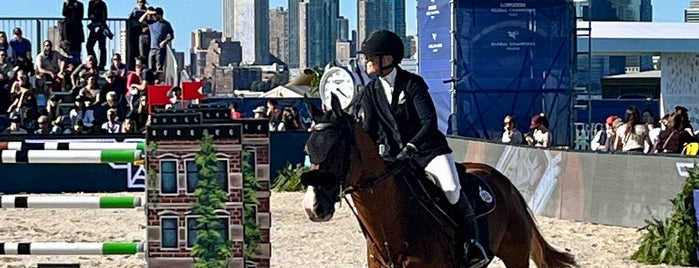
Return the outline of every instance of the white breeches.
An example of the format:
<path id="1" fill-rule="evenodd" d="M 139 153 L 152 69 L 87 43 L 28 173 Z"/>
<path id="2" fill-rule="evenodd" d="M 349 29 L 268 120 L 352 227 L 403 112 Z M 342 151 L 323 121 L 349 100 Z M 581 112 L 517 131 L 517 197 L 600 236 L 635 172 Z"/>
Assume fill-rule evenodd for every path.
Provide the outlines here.
<path id="1" fill-rule="evenodd" d="M 438 182 L 438 186 L 443 190 L 450 204 L 454 204 L 457 203 L 460 197 L 461 186 L 459 180 L 458 174 L 451 154 L 443 154 L 445 155 L 440 155 L 431 160 L 425 168 L 426 171 L 435 175 Z"/>

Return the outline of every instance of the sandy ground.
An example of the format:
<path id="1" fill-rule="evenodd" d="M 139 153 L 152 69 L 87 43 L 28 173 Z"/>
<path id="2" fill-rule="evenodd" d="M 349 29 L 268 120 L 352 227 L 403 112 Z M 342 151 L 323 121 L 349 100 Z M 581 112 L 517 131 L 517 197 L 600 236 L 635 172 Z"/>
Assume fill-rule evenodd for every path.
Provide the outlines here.
<path id="1" fill-rule="evenodd" d="M 286 268 L 305 267 L 361 267 L 366 259 L 363 238 L 355 219 L 345 203 L 340 207 L 331 221 L 326 223 L 311 223 L 301 208 L 302 193 L 272 193 L 273 224 L 271 236 L 273 249 L 272 267 Z M 0 242 L 25 242 L 29 241 L 58 242 L 100 242 L 145 240 L 143 228 L 145 217 L 144 212 L 136 210 L 63 210 L 0 209 Z M 544 217 L 537 217 L 541 231 L 551 244 L 560 249 L 567 249 L 575 255 L 581 267 L 674 267 L 663 265 L 651 266 L 638 264 L 629 259 L 638 246 L 641 235 L 635 229 L 599 225 L 561 220 Z M 82 267 L 125 267 L 130 268 L 145 267 L 145 261 L 134 256 L 89 257 L 79 256 L 0 256 L 0 268 L 36 267 L 36 263 L 80 263 Z M 497 259 L 490 267 L 505 267 Z"/>

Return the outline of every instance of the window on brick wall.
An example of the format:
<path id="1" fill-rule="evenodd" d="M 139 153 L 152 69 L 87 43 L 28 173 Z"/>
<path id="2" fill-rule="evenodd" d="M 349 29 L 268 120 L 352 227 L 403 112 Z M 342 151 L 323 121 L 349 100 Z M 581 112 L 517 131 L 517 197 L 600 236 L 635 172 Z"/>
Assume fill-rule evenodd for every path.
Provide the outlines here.
<path id="1" fill-rule="evenodd" d="M 199 168 L 195 161 L 196 160 L 186 160 L 185 162 L 187 190 L 187 193 L 194 193 L 198 185 L 199 177 L 199 173 L 198 175 Z M 221 189 L 228 193 L 229 191 L 228 177 L 229 171 L 229 160 L 225 159 L 219 159 L 217 162 L 218 169 L 216 173 L 217 178 Z"/>
<path id="2" fill-rule="evenodd" d="M 187 248 L 192 248 L 196 244 L 198 232 L 200 229 L 198 225 L 198 221 L 199 217 L 195 216 L 187 217 Z M 229 227 L 230 218 L 222 216 L 218 220 L 219 224 L 217 230 L 221 234 L 222 238 L 226 240 L 230 240 L 230 225 Z"/>
<path id="3" fill-rule="evenodd" d="M 161 248 L 168 249 L 178 249 L 178 217 L 161 217 Z"/>
<path id="4" fill-rule="evenodd" d="M 177 160 L 160 160 L 160 192 L 164 194 L 176 194 L 178 189 L 177 180 Z"/>

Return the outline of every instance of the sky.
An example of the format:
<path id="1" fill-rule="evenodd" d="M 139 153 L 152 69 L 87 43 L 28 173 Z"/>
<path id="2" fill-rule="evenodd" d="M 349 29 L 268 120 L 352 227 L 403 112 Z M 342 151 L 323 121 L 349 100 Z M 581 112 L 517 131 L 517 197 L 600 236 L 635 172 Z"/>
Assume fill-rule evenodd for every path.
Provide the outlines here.
<path id="1" fill-rule="evenodd" d="M 221 0 L 148 0 L 150 5 L 163 7 L 165 11 L 165 18 L 171 22 L 175 30 L 175 39 L 173 45 L 177 51 L 188 51 L 191 45 L 190 33 L 199 28 L 210 28 L 222 30 L 221 13 Z M 51 18 L 60 17 L 63 0 L 0 0 L 3 4 L 0 10 L 0 18 L 33 17 L 40 17 Z M 683 22 L 684 9 L 689 6 L 689 0 L 652 0 L 653 8 L 653 20 L 659 22 Z M 136 0 L 105 0 L 108 6 L 109 18 L 126 18 L 135 5 Z M 340 15 L 350 20 L 350 29 L 356 29 L 356 0 L 341 0 Z M 416 34 L 416 8 L 417 0 L 406 0 L 407 35 L 412 35 Z M 281 6 L 287 8 L 288 0 L 270 0 L 270 8 Z M 82 0 L 87 10 L 87 0 Z M 0 26 L 4 26 L 5 22 L 0 21 Z"/>

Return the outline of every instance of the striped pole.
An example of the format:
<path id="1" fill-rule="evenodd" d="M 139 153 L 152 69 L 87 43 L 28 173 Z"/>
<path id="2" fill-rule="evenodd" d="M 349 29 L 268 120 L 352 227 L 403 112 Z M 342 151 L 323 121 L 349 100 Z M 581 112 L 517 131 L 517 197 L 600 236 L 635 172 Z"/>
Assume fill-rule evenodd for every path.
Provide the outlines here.
<path id="1" fill-rule="evenodd" d="M 44 209 L 129 209 L 142 206 L 141 197 L 121 196 L 34 196 L 18 196 L 8 195 L 6 196 L 0 196 L 0 208 L 21 208 Z"/>
<path id="2" fill-rule="evenodd" d="M 32 142 L 10 141 L 8 142 L 0 142 L 0 150 L 16 150 L 20 151 L 33 150 L 138 150 L 145 151 L 145 143 L 141 142 L 126 143 L 112 142 L 53 142 L 49 141 L 41 142 Z"/>
<path id="3" fill-rule="evenodd" d="M 35 242 L 23 243 L 5 242 L 7 243 L 0 242 L 0 255 L 131 255 L 143 252 L 143 243 L 100 243 L 82 242 L 78 243 L 56 242 Z"/>
<path id="4" fill-rule="evenodd" d="M 51 164 L 89 164 L 112 163 L 131 163 L 142 158 L 142 153 L 138 150 L 70 150 L 66 151 L 54 150 L 31 150 L 27 151 L 9 150 L 1 150 L 0 163 L 28 163 Z"/>

